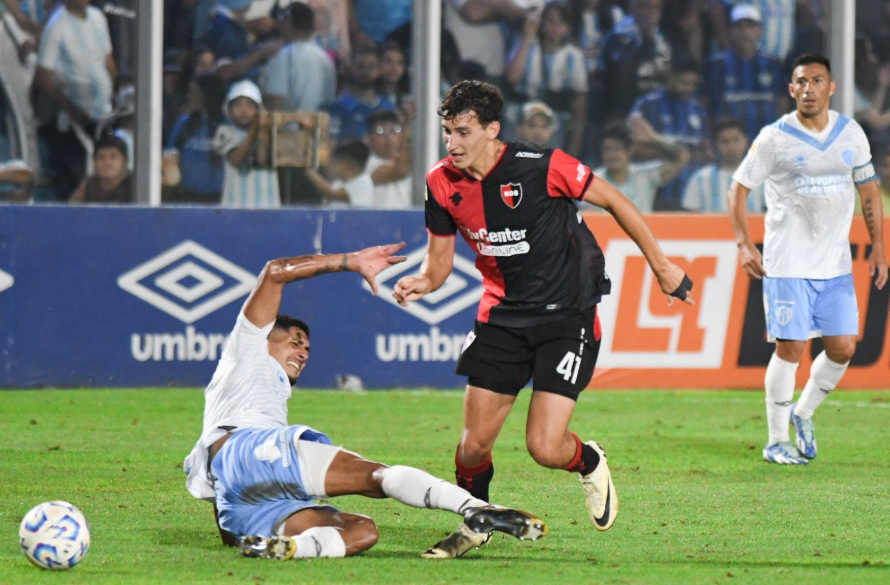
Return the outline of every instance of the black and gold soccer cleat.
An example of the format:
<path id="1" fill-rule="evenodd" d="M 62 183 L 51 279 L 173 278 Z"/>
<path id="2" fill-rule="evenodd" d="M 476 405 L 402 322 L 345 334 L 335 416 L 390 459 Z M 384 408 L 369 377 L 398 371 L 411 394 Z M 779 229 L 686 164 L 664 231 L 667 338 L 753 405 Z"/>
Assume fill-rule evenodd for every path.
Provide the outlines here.
<path id="1" fill-rule="evenodd" d="M 546 535 L 550 531 L 544 521 L 526 512 L 492 505 L 470 508 L 464 512 L 465 523 L 473 531 L 479 533 L 488 533 L 496 531 L 505 533 L 521 540 L 530 540 L 534 541 Z"/>

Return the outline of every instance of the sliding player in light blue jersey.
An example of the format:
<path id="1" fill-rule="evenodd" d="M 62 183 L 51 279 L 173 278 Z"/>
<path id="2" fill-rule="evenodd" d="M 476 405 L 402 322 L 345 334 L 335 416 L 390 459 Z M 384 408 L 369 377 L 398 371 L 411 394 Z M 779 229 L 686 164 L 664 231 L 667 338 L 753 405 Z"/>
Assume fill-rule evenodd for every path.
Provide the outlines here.
<path id="1" fill-rule="evenodd" d="M 457 531 L 422 554 L 426 558 L 456 558 L 488 541 L 493 530 L 532 541 L 547 533 L 546 523 L 527 513 L 490 505 L 459 487 L 413 467 L 383 465 L 334 445 L 324 433 L 303 425 L 288 425 L 288 399 L 310 356 L 309 327 L 304 321 L 278 313 L 285 284 L 332 272 L 357 271 L 377 294 L 376 276 L 387 267 L 404 261 L 405 257 L 393 255 L 403 248 L 405 243 L 369 248 L 349 254 L 296 256 L 269 261 L 241 311 L 210 384 L 205 391 L 203 434 L 185 461 L 186 487 L 193 496 L 212 502 L 223 544 L 239 546 L 244 556 L 280 559 L 352 556 L 376 544 L 379 534 L 373 521 L 366 516 L 344 512 L 318 501 L 345 495 L 360 495 L 372 498 L 389 497 L 410 506 L 451 511 L 464 517 Z M 367 421 L 355 421 L 373 432 Z"/>
<path id="2" fill-rule="evenodd" d="M 769 439 L 762 458 L 775 463 L 801 465 L 816 457 L 817 449 L 812 416 L 818 406 L 840 381 L 855 351 L 860 326 L 852 275 L 852 262 L 849 236 L 857 189 L 873 247 L 869 259 L 870 273 L 879 289 L 887 283 L 888 271 L 883 239 L 881 198 L 867 138 L 858 123 L 829 109 L 830 98 L 836 90 L 828 59 L 818 54 L 803 54 L 794 62 L 789 90 L 797 104 L 796 111 L 763 128 L 737 172 L 729 192 L 730 214 L 745 271 L 751 278 L 762 279 L 768 338 L 777 345 L 766 372 L 765 381 Z M 750 191 L 765 182 L 766 210 L 763 256 L 755 247 L 747 227 L 746 200 Z M 826 349 L 815 358 L 807 383 L 796 404 L 792 403 L 797 369 L 808 339 L 821 336 Z M 796 429 L 796 444 L 789 441 L 789 419 Z"/>

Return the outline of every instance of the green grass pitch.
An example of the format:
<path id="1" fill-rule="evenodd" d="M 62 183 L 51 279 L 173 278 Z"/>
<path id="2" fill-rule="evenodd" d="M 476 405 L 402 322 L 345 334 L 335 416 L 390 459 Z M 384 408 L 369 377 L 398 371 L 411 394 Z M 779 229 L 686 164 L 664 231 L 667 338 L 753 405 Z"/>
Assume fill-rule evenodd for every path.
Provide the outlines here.
<path id="1" fill-rule="evenodd" d="M 528 391 L 520 397 L 494 450 L 496 473 L 491 496 L 495 502 L 536 512 L 549 522 L 551 534 L 534 544 L 496 535 L 491 544 L 458 560 L 431 561 L 418 558 L 419 553 L 455 528 L 460 519 L 446 512 L 412 509 L 389 500 L 342 498 L 332 501 L 341 509 L 369 514 L 376 520 L 382 537 L 378 545 L 360 557 L 281 563 L 241 558 L 219 544 L 209 506 L 186 493 L 181 464 L 200 432 L 204 399 L 201 390 L 135 390 L 0 391 L 0 584 L 123 584 L 148 583 L 269 584 L 278 583 L 444 584 L 553 583 L 818 583 L 852 585 L 890 582 L 890 392 L 835 392 L 816 415 L 820 456 L 806 468 L 778 467 L 760 461 L 765 432 L 763 392 L 658 391 L 588 392 L 580 400 L 572 427 L 586 440 L 594 437 L 605 446 L 621 502 L 620 515 L 610 532 L 597 533 L 587 519 L 581 488 L 574 476 L 537 467 L 526 453 L 523 440 Z M 291 420 L 320 428 L 335 441 L 372 459 L 421 467 L 443 478 L 452 478 L 453 453 L 461 427 L 462 393 L 425 391 L 353 393 L 298 391 L 290 401 Z M 67 499 L 84 511 L 92 530 L 92 547 L 83 562 L 70 572 L 50 573 L 31 567 L 18 547 L 17 532 L 22 515 L 38 502 Z"/>

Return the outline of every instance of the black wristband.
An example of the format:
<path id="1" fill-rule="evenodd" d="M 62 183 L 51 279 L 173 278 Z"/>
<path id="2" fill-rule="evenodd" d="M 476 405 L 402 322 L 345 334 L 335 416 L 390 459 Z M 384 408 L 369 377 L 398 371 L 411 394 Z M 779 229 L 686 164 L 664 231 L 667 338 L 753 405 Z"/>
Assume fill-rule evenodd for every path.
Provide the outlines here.
<path id="1" fill-rule="evenodd" d="M 688 292 L 692 290 L 694 285 L 687 275 L 684 274 L 683 280 L 676 290 L 671 293 L 670 292 L 670 296 L 677 298 L 681 300 L 685 300 L 688 296 Z"/>

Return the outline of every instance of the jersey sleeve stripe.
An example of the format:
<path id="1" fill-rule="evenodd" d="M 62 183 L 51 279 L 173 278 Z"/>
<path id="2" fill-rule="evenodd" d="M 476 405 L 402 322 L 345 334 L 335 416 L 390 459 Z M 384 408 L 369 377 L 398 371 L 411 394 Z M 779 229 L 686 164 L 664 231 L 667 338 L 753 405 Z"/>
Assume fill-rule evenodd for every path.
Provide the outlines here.
<path id="1" fill-rule="evenodd" d="M 429 228 L 427 228 L 427 232 L 431 235 L 435 237 L 444 238 L 452 238 L 456 236 L 456 233 L 444 234 L 442 234 L 436 233 Z"/>
<path id="2" fill-rule="evenodd" d="M 594 179 L 594 173 L 590 170 L 588 177 L 577 198 L 576 199 L 580 201 L 584 199 L 585 194 L 592 183 Z"/>
<path id="3" fill-rule="evenodd" d="M 877 179 L 877 177 L 872 160 L 870 160 L 863 165 L 853 168 L 853 177 L 855 185 L 862 185 Z"/>

